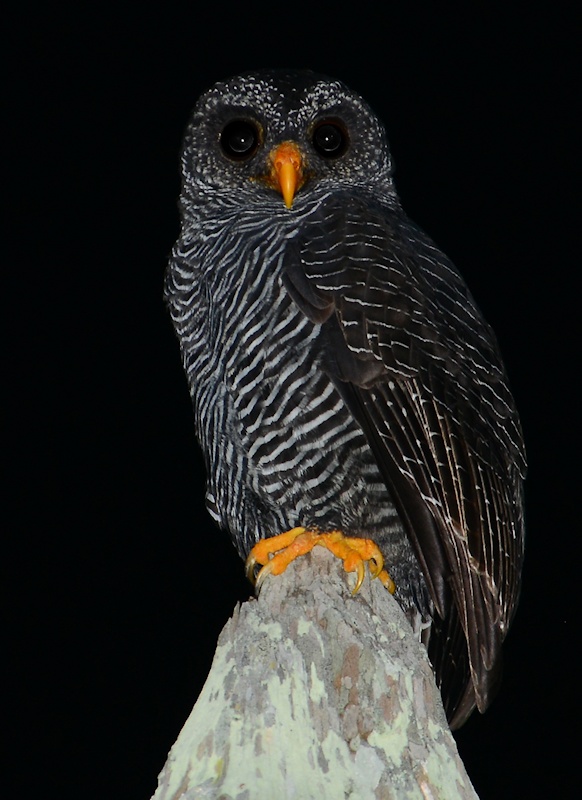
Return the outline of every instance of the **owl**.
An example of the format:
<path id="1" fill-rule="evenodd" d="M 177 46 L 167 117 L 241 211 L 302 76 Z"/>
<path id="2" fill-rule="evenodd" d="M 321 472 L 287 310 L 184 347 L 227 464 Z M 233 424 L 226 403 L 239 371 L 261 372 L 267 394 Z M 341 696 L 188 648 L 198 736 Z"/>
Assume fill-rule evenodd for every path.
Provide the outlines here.
<path id="1" fill-rule="evenodd" d="M 502 644 L 516 609 L 523 556 L 523 484 L 526 462 L 520 423 L 495 337 L 454 265 L 403 212 L 393 182 L 391 159 L 384 128 L 369 106 L 343 83 L 309 71 L 255 71 L 216 84 L 199 99 L 188 125 L 182 151 L 181 230 L 166 273 L 165 296 L 178 337 L 194 409 L 195 426 L 207 466 L 207 507 L 218 525 L 229 533 L 241 557 L 275 575 L 289 563 L 293 546 L 304 553 L 316 544 L 326 546 L 362 577 L 365 562 L 394 594 L 428 651 L 451 727 L 460 727 L 474 708 L 485 710 L 499 683 Z"/>

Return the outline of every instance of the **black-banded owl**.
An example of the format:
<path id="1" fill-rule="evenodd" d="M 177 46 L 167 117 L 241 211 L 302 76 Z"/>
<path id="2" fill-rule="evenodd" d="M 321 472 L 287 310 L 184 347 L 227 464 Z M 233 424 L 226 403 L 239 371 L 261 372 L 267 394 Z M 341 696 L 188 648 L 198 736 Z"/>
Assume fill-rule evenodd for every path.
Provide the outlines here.
<path id="1" fill-rule="evenodd" d="M 484 711 L 498 683 L 501 645 L 516 608 L 523 554 L 523 484 L 525 457 L 520 425 L 494 335 L 483 318 L 456 268 L 402 211 L 393 183 L 390 157 L 383 128 L 363 99 L 339 82 L 308 71 L 258 71 L 218 83 L 199 99 L 187 129 L 182 153 L 181 232 L 171 257 L 164 286 L 193 400 L 197 433 L 205 456 L 208 477 L 207 506 L 218 525 L 227 530 L 244 559 L 260 539 L 293 529 L 321 532 L 339 531 L 350 540 L 369 539 L 377 545 L 396 587 L 396 597 L 427 647 L 452 728 L 462 724 L 475 706 Z"/>

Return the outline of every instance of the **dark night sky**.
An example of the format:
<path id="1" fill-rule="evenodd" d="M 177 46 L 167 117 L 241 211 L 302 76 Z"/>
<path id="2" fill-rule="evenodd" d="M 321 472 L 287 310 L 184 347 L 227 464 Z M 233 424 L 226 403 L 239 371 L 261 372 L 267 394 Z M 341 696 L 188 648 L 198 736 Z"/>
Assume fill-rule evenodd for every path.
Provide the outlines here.
<path id="1" fill-rule="evenodd" d="M 310 67 L 339 78 L 365 96 L 387 125 L 403 207 L 458 265 L 499 339 L 523 421 L 530 464 L 527 492 L 528 545 L 522 602 L 507 645 L 503 691 L 485 716 L 474 715 L 456 739 L 481 800 L 574 796 L 569 727 L 576 728 L 580 707 L 574 672 L 580 553 L 573 423 L 579 404 L 571 371 L 580 263 L 574 260 L 574 205 L 580 178 L 572 131 L 575 103 L 572 25 L 556 3 L 526 6 L 528 15 L 491 11 L 491 4 L 397 3 L 354 19 L 345 4 L 313 6 L 218 4 L 210 14 L 169 2 L 152 9 L 95 5 L 23 10 L 10 26 L 9 123 L 14 138 L 4 157 L 15 179 L 9 195 L 10 243 L 7 268 L 10 327 L 9 386 L 24 387 L 7 419 L 17 447 L 10 456 L 6 618 L 12 711 L 7 779 L 15 781 L 11 797 L 103 798 L 148 800 L 162 765 L 205 680 L 219 632 L 238 601 L 249 596 L 241 565 L 225 536 L 214 529 L 203 508 L 204 476 L 177 345 L 160 297 L 166 257 L 177 234 L 178 154 L 183 128 L 198 94 L 216 80 L 248 68 L 274 66 Z"/>

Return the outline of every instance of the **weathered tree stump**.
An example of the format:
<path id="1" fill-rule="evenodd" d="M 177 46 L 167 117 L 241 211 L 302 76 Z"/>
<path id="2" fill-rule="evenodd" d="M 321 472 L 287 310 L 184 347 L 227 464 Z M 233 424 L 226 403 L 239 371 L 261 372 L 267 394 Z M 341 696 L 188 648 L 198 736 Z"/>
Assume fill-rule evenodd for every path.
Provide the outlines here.
<path id="1" fill-rule="evenodd" d="M 356 800 L 453 800 L 477 797 L 466 773 L 449 729 L 425 650 L 415 638 L 399 605 L 378 581 L 371 581 L 368 574 L 358 595 L 349 594 L 355 578 L 344 573 L 340 562 L 321 547 L 293 563 L 282 576 L 266 578 L 259 597 L 238 607 L 220 635 L 209 677 L 163 768 L 153 800 L 193 800 L 198 797 L 225 800 L 340 800 L 347 797 Z"/>

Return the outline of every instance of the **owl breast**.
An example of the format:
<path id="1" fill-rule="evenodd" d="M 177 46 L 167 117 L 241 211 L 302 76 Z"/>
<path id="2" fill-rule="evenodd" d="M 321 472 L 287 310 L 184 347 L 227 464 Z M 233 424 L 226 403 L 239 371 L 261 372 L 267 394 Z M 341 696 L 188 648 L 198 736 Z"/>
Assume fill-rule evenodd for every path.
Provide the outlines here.
<path id="1" fill-rule="evenodd" d="M 293 302 L 282 281 L 282 248 L 290 235 L 277 231 L 254 232 L 251 243 L 244 224 L 230 227 L 220 238 L 207 237 L 207 246 L 197 251 L 202 254 L 197 279 L 183 282 L 190 288 L 195 285 L 198 297 L 183 297 L 182 308 L 197 308 L 197 313 L 184 320 L 184 361 L 194 401 L 197 430 L 207 462 L 208 478 L 207 499 L 209 510 L 220 526 L 229 530 L 243 558 L 258 540 L 298 525 L 316 525 L 323 529 L 340 528 L 350 535 L 375 534 L 383 541 L 390 532 L 403 548 L 406 540 L 387 490 L 363 433 L 321 365 L 320 326 L 310 321 Z M 187 253 L 175 253 L 177 260 L 188 262 Z M 204 270 L 204 263 L 220 264 L 219 268 Z"/>

